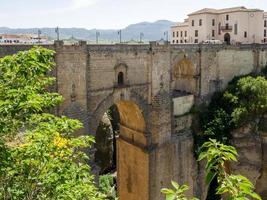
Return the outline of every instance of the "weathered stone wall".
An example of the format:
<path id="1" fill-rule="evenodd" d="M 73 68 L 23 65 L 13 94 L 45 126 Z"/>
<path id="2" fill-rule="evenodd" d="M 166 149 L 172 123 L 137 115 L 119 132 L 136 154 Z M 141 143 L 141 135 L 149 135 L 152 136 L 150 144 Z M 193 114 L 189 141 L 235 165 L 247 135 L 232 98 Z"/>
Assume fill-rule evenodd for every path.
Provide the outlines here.
<path id="1" fill-rule="evenodd" d="M 176 116 L 183 115 L 184 113 L 188 113 L 194 104 L 194 96 L 192 95 L 184 95 L 180 97 L 175 97 L 171 100 L 173 100 L 173 115 Z"/>
<path id="2" fill-rule="evenodd" d="M 247 125 L 242 126 L 241 128 L 237 129 L 232 132 L 233 137 L 232 140 L 233 145 L 236 147 L 239 155 L 238 158 L 238 162 L 231 165 L 231 170 L 235 172 L 235 173 L 239 173 L 249 178 L 256 187 L 256 192 L 260 194 L 263 200 L 267 200 L 267 189 L 266 184 L 267 178 L 266 180 L 267 174 L 267 166 L 266 162 L 267 160 L 266 156 L 267 152 L 267 115 L 265 118 L 261 119 L 261 123 L 257 123 L 258 119 Z"/>
<path id="3" fill-rule="evenodd" d="M 117 143 L 118 143 L 117 147 L 118 169 L 118 181 L 119 191 L 118 191 L 120 199 L 131 200 L 138 200 L 149 199 L 149 178 L 150 180 L 149 173 L 149 153 L 143 149 L 139 147 L 133 145 L 123 140 L 118 139 Z"/>
<path id="4" fill-rule="evenodd" d="M 225 88 L 227 84 L 233 77 L 247 74 L 253 72 L 257 72 L 267 64 L 267 45 L 248 45 L 234 46 L 212 45 L 172 45 L 171 52 L 172 60 L 171 64 L 174 70 L 184 59 L 193 64 L 183 66 L 185 67 L 192 66 L 191 72 L 186 74 L 186 76 L 182 76 L 182 78 L 173 76 L 173 82 L 180 83 L 187 77 L 188 81 L 187 82 L 190 88 L 185 90 L 198 96 L 200 100 L 208 100 L 214 92 Z M 179 85 L 172 84 L 173 89 L 181 90 Z M 194 82 L 197 90 L 189 89 L 193 88 Z M 179 73 L 179 71 L 175 71 L 171 73 L 175 73 Z"/>
<path id="5" fill-rule="evenodd" d="M 88 130 L 87 113 L 87 76 L 88 56 L 87 47 L 85 43 L 80 43 L 80 45 L 68 46 L 64 45 L 58 41 L 55 45 L 55 52 L 56 50 L 55 60 L 57 65 L 56 70 L 57 84 L 57 91 L 64 97 L 64 101 L 58 108 L 58 112 L 60 115 L 64 115 L 81 120 L 84 124 L 86 132 Z"/>

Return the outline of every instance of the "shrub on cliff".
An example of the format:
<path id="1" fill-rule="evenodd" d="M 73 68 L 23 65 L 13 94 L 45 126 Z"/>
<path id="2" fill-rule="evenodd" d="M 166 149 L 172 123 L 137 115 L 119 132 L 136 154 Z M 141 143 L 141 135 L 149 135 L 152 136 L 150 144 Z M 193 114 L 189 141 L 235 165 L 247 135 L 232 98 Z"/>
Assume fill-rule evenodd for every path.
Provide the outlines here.
<path id="1" fill-rule="evenodd" d="M 196 136 L 196 141 L 201 141 L 196 144 L 196 150 L 199 151 L 199 147 L 206 141 L 212 138 L 227 144 L 231 136 L 231 131 L 236 128 L 248 123 L 252 123 L 256 125 L 258 123 L 263 119 L 263 117 L 267 112 L 267 79 L 263 76 L 245 76 L 236 78 L 231 82 L 229 84 L 225 91 L 221 92 L 215 94 L 212 99 L 210 104 L 203 111 L 199 112 L 201 128 L 201 133 Z"/>

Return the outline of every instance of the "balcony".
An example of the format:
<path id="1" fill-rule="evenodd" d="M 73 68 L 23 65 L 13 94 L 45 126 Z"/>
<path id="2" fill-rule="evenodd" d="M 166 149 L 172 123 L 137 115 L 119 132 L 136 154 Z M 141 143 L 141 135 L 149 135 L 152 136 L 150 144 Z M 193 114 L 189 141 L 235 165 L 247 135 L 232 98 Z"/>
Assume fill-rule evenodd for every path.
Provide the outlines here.
<path id="1" fill-rule="evenodd" d="M 225 31 L 232 31 L 233 30 L 233 26 L 222 26 L 221 25 L 220 30 Z"/>

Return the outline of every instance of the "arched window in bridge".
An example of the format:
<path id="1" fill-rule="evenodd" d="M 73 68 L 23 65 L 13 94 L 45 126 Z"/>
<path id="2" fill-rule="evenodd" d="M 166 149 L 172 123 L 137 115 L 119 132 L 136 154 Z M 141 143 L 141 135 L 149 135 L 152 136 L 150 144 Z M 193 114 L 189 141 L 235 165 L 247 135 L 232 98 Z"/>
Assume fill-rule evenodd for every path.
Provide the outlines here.
<path id="1" fill-rule="evenodd" d="M 119 72 L 118 75 L 118 86 L 120 86 L 124 85 L 124 76 L 123 72 Z"/>

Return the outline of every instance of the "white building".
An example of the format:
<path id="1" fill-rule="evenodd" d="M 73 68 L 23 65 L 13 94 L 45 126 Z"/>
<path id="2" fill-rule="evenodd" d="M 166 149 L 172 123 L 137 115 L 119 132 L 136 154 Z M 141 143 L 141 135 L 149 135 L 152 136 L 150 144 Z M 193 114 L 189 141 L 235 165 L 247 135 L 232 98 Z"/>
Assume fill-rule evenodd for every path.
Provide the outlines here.
<path id="1" fill-rule="evenodd" d="M 243 43 L 267 43 L 267 13 L 262 10 L 258 9 L 248 9 L 244 7 L 233 7 L 235 8 L 217 9 L 206 8 L 189 14 L 187 19 L 182 23 L 178 23 L 171 27 L 171 36 L 172 34 L 171 42 L 172 44 L 191 43 L 201 43 L 206 41 L 217 40 L 230 44 Z"/>
<path id="2" fill-rule="evenodd" d="M 0 44 L 33 44 L 42 43 L 46 43 L 48 42 L 48 38 L 46 36 L 42 36 L 38 37 L 38 35 L 32 34 L 0 34 Z"/>

